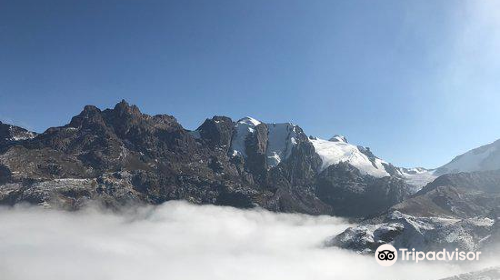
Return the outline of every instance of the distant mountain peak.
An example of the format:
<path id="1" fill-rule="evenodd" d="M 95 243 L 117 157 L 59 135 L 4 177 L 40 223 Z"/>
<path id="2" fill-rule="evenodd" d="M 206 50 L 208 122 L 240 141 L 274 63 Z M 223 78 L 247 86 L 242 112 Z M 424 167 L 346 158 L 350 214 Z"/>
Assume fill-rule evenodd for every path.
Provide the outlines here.
<path id="1" fill-rule="evenodd" d="M 500 169 L 500 140 L 496 140 L 495 142 L 485 145 L 479 147 L 471 150 L 463 154 L 456 157 L 450 162 L 436 169 L 435 174 L 439 175 L 451 173 L 483 171 L 495 170 Z"/>

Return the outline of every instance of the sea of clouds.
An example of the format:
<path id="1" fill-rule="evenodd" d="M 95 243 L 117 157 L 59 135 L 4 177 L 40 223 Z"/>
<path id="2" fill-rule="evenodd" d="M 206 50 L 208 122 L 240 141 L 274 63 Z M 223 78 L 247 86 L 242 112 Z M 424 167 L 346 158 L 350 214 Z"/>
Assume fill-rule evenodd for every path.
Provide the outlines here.
<path id="1" fill-rule="evenodd" d="M 278 214 L 259 209 L 255 210 L 244 210 L 210 205 L 200 206 L 178 201 L 172 201 L 156 207 L 141 207 L 119 214 L 92 208 L 76 212 L 69 212 L 30 207 L 0 208 L 0 280 L 28 279 L 49 280 L 57 279 L 74 280 L 92 279 L 97 280 L 157 279 L 182 280 L 201 279 L 206 280 L 287 279 L 291 280 L 332 279 L 435 279 L 456 274 L 474 268 L 440 263 L 398 264 L 391 267 L 381 267 L 375 261 L 373 256 L 364 256 L 335 248 L 325 248 L 322 243 L 330 237 L 341 232 L 350 225 L 343 219 L 324 216 L 316 217 L 297 214 Z"/>

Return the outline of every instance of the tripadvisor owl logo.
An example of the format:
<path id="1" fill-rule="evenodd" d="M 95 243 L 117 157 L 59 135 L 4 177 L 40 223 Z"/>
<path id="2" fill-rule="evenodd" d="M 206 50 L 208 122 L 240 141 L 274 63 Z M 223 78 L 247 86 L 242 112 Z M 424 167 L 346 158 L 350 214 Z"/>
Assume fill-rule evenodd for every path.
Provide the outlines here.
<path id="1" fill-rule="evenodd" d="M 382 266 L 392 266 L 397 260 L 397 252 L 396 248 L 389 244 L 385 244 L 378 247 L 375 253 L 375 258 L 378 263 Z"/>

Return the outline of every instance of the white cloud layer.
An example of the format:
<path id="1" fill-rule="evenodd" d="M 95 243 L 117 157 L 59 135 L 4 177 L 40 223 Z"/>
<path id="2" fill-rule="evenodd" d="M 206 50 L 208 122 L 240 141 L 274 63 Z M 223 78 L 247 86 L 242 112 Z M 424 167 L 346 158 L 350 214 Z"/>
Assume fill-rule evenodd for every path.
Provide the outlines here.
<path id="1" fill-rule="evenodd" d="M 96 280 L 159 279 L 180 280 L 201 279 L 206 280 L 287 279 L 291 280 L 328 279 L 436 279 L 465 271 L 463 267 L 439 264 L 397 264 L 392 267 L 380 267 L 371 256 L 362 256 L 334 248 L 322 248 L 322 242 L 329 237 L 342 231 L 349 225 L 342 219 L 331 217 L 313 217 L 304 215 L 271 213 L 263 210 L 242 210 L 226 207 L 192 205 L 182 202 L 168 202 L 161 206 L 141 208 L 121 215 L 90 209 L 79 212 L 68 212 L 21 207 L 10 209 L 0 209 L 0 280 L 28 279 L 51 280 L 55 279 L 76 280 L 91 279 Z"/>

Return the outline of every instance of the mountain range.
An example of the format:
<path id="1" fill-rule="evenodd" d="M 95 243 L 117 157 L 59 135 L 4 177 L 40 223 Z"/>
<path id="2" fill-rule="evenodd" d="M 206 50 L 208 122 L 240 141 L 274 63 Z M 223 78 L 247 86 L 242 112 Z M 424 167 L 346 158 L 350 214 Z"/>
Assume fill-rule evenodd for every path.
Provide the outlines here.
<path id="1" fill-rule="evenodd" d="M 448 245 L 460 244 L 466 247 L 480 246 L 491 233 L 497 230 L 495 213 L 500 202 L 500 163 L 500 141 L 469 151 L 436 169 L 398 167 L 378 157 L 368 148 L 349 143 L 345 136 L 337 135 L 327 140 L 306 135 L 300 126 L 289 123 L 265 123 L 250 117 L 234 121 L 228 117 L 218 116 L 205 120 L 196 130 L 185 129 L 172 115 L 145 115 L 135 106 L 122 101 L 113 108 L 102 110 L 94 106 L 87 106 L 66 125 L 48 128 L 45 132 L 38 134 L 13 125 L 0 123 L 0 203 L 6 205 L 28 203 L 71 210 L 76 210 L 89 203 L 97 203 L 114 209 L 133 204 L 158 204 L 170 200 L 181 199 L 200 204 L 228 205 L 241 208 L 260 207 L 273 211 L 334 215 L 361 219 L 361 225 L 347 230 L 327 244 L 369 253 L 381 243 L 388 242 L 401 246 L 413 245 L 427 248 L 443 245 L 441 236 L 452 231 L 466 233 L 471 237 L 465 241 L 448 239 Z"/>
<path id="2" fill-rule="evenodd" d="M 498 151 L 499 141 L 472 150 L 456 157 L 449 163 L 434 170 L 424 170 L 420 173 L 434 177 L 434 179 L 417 192 L 401 202 L 392 206 L 382 213 L 364 219 L 358 226 L 352 227 L 328 241 L 327 246 L 336 246 L 357 251 L 361 253 L 372 253 L 379 245 L 389 243 L 398 248 L 414 248 L 421 251 L 440 250 L 444 248 L 452 250 L 456 248 L 472 251 L 478 250 L 491 254 L 496 251 L 500 242 L 500 174 L 499 165 L 494 164 L 500 160 Z"/>
<path id="3" fill-rule="evenodd" d="M 0 202 L 9 205 L 24 202 L 76 210 L 91 200 L 113 208 L 133 203 L 158 204 L 171 199 L 183 199 L 196 203 L 206 203 L 244 207 L 258 206 L 274 211 L 297 212 L 313 214 L 329 214 L 358 217 L 382 210 L 403 200 L 414 192 L 415 187 L 407 182 L 404 171 L 374 156 L 369 148 L 349 144 L 345 137 L 337 136 L 329 140 L 308 137 L 299 126 L 288 123 L 280 124 L 267 124 L 248 117 L 235 121 L 227 117 L 217 116 L 206 120 L 194 131 L 184 129 L 173 116 L 165 115 L 150 116 L 141 112 L 137 107 L 122 101 L 112 109 L 101 110 L 94 106 L 87 106 L 66 125 L 50 128 L 39 134 L 8 124 L 0 124 Z"/>

